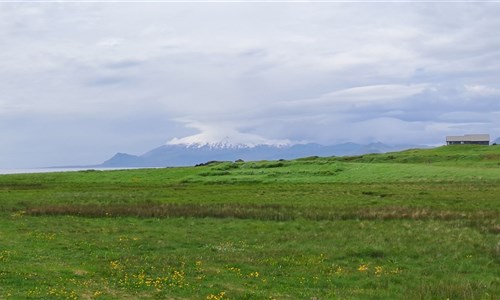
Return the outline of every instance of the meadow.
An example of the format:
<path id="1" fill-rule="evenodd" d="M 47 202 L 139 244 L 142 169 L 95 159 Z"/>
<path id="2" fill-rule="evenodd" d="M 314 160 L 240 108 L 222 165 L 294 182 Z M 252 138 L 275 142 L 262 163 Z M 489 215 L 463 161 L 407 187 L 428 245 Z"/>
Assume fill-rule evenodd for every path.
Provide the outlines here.
<path id="1" fill-rule="evenodd" d="M 497 299 L 500 295 L 500 146 L 448 146 L 436 148 L 349 157 L 311 157 L 294 160 L 248 162 L 211 162 L 195 167 L 174 168 L 0 175 L 0 299 L 432 299 Z"/>

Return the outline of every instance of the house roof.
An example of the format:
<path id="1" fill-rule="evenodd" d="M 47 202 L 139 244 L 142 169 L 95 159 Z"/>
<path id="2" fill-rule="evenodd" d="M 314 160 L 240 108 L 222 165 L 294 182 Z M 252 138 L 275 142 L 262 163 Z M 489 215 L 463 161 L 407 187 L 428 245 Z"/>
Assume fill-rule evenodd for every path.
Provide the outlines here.
<path id="1" fill-rule="evenodd" d="M 490 141 L 490 138 L 489 134 L 465 134 L 467 135 L 459 136 L 447 136 L 446 139 L 447 142 L 460 142 L 462 141 L 467 142 L 471 142 Z"/>

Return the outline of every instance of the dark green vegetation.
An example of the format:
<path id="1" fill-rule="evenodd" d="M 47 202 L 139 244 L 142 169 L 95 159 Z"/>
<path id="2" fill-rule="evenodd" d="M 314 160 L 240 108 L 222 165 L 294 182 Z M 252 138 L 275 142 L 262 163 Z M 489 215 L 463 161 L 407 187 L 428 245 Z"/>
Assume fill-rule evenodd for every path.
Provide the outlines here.
<path id="1" fill-rule="evenodd" d="M 91 171 L 0 176 L 0 299 L 147 299 L 402 299 L 496 299 L 500 293 L 500 146 L 455 146 L 358 157 L 326 158 L 311 157 L 292 161 L 234 162 L 215 162 L 201 167 L 116 171 Z"/>

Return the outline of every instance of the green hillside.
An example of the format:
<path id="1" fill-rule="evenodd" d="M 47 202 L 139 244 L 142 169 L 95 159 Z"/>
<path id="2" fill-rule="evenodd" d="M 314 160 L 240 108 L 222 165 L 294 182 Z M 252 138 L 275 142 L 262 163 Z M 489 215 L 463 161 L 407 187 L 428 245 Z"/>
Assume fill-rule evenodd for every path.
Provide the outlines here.
<path id="1" fill-rule="evenodd" d="M 411 163 L 418 164 L 422 163 L 449 166 L 498 167 L 500 159 L 500 145 L 490 146 L 462 145 L 453 145 L 427 149 L 414 149 L 398 152 L 382 154 L 373 154 L 361 156 L 339 158 L 340 161 L 367 162 L 382 163 L 380 162 L 395 163 Z"/>
<path id="2" fill-rule="evenodd" d="M 198 167 L 32 174 L 0 175 L 0 299 L 346 299 L 494 299 L 500 290 L 500 146 L 454 146 L 351 157 L 308 158 L 286 161 L 235 162 L 214 162 Z"/>

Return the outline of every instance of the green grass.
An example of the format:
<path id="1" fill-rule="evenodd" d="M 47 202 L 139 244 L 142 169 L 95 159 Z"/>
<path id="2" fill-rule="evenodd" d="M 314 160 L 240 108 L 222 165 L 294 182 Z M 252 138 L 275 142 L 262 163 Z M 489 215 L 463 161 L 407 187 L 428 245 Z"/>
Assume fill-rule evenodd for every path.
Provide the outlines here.
<path id="1" fill-rule="evenodd" d="M 0 299 L 326 299 L 495 299 L 500 293 L 500 147 L 458 146 L 356 157 L 306 158 L 292 161 L 220 162 L 198 167 L 109 171 L 88 171 L 64 173 L 0 175 Z"/>
<path id="2" fill-rule="evenodd" d="M 344 157 L 338 159 L 341 161 L 374 162 L 409 163 L 421 163 L 442 165 L 451 166 L 493 167 L 500 167 L 500 146 L 496 145 L 487 147 L 472 145 L 453 145 L 451 146 L 440 147 L 422 150 L 423 149 L 413 149 L 394 153 L 378 154 L 374 154 L 352 157 Z"/>

